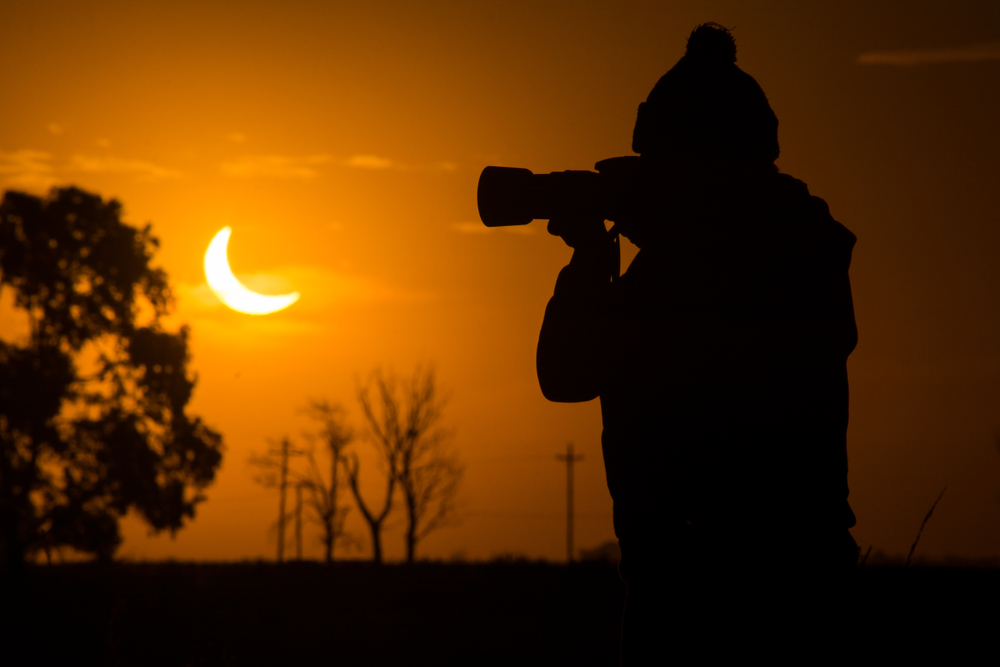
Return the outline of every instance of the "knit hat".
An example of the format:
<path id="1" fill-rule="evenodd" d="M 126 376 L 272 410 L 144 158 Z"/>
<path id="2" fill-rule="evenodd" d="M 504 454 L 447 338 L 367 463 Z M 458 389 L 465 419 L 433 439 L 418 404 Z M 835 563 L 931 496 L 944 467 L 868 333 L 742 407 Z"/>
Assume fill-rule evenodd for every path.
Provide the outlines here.
<path id="1" fill-rule="evenodd" d="M 734 161 L 769 164 L 778 157 L 777 120 L 763 91 L 754 79 L 736 66 L 736 43 L 729 30 L 715 23 L 707 23 L 697 27 L 689 36 L 685 55 L 657 82 L 645 102 L 639 105 L 632 146 L 633 152 L 656 159 L 702 155 Z"/>

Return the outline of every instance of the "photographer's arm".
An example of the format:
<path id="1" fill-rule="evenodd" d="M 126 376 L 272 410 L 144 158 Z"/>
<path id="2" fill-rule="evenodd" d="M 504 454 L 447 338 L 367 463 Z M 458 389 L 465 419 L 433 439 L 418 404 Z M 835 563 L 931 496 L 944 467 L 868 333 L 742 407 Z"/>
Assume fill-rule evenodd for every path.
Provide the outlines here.
<path id="1" fill-rule="evenodd" d="M 547 306 L 539 338 L 536 361 L 539 384 L 546 399 L 559 402 L 578 402 L 592 400 L 601 393 L 609 358 L 612 302 L 611 269 L 618 249 L 613 237 L 605 231 L 603 219 L 582 222 L 549 221 L 549 232 L 562 237 L 575 250 L 570 263 L 560 271 L 553 295 Z"/>

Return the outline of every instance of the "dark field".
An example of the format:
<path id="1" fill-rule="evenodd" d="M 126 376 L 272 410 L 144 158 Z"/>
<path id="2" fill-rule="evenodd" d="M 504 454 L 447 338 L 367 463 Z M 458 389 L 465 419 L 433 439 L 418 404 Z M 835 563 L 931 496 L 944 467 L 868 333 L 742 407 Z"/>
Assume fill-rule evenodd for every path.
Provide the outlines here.
<path id="1" fill-rule="evenodd" d="M 626 592 L 613 564 L 582 563 L 571 566 L 520 562 L 497 563 L 392 565 L 375 568 L 365 563 L 339 563 L 330 568 L 311 563 L 271 564 L 84 564 L 30 567 L 22 576 L 3 578 L 4 652 L 0 664 L 215 665 L 617 665 L 620 613 Z M 862 572 L 866 600 L 858 605 L 859 631 L 870 641 L 859 652 L 857 663 L 884 662 L 888 665 L 933 646 L 951 645 L 954 658 L 982 643 L 994 648 L 1000 616 L 1000 569 L 868 567 Z"/>

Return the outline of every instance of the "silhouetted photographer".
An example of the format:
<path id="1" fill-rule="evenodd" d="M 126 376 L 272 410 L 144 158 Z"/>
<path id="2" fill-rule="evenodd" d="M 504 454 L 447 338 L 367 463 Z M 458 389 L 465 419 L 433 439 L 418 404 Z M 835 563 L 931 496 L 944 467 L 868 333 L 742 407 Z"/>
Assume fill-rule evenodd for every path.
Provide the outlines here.
<path id="1" fill-rule="evenodd" d="M 534 176 L 524 170 L 485 170 L 480 186 L 480 207 L 486 224 L 516 224 L 548 217 L 550 230 L 575 250 L 559 276 L 539 336 L 537 366 L 542 393 L 552 401 L 573 402 L 600 398 L 604 425 L 603 451 L 622 558 L 619 571 L 628 585 L 622 653 L 623 664 L 653 664 L 680 657 L 703 660 L 764 655 L 807 663 L 820 656 L 843 655 L 855 611 L 848 590 L 858 550 L 848 530 L 856 521 L 848 504 L 846 440 L 848 417 L 847 359 L 857 340 L 848 270 L 855 236 L 831 217 L 827 205 L 801 182 L 778 171 L 777 120 L 756 80 L 736 67 L 736 44 L 727 29 L 706 23 L 690 34 L 686 54 L 656 85 L 639 110 L 633 137 L 635 156 L 598 162 L 597 171 Z M 618 233 L 641 249 L 624 275 L 618 276 Z"/>

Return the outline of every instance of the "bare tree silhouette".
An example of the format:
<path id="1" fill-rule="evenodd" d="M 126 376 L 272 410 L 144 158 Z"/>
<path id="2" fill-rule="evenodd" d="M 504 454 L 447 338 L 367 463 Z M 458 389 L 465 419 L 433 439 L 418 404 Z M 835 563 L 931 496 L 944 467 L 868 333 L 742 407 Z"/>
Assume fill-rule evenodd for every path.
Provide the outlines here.
<path id="1" fill-rule="evenodd" d="M 383 560 L 381 533 L 386 519 L 392 510 L 393 506 L 393 498 L 397 480 L 397 467 L 398 453 L 384 442 L 375 438 L 374 443 L 384 470 L 386 489 L 381 509 L 376 511 L 366 503 L 360 489 L 360 464 L 357 454 L 353 452 L 345 459 L 345 471 L 349 485 L 356 502 L 357 506 L 368 526 L 370 531 L 373 551 L 372 559 L 374 563 L 381 564 Z"/>
<path id="2" fill-rule="evenodd" d="M 321 425 L 318 435 L 329 452 L 330 462 L 329 482 L 322 472 L 317 460 L 313 443 L 315 436 L 309 432 L 302 435 L 311 443 L 305 451 L 307 470 L 301 476 L 301 482 L 308 493 L 304 503 L 311 513 L 311 518 L 322 528 L 322 541 L 325 551 L 325 562 L 333 563 L 336 544 L 339 540 L 353 545 L 354 539 L 344 531 L 344 522 L 350 506 L 341 506 L 339 499 L 340 494 L 341 463 L 346 463 L 343 450 L 355 438 L 352 429 L 346 424 L 344 411 L 341 406 L 323 399 L 311 400 L 303 412 Z"/>
<path id="3" fill-rule="evenodd" d="M 447 399 L 439 394 L 433 366 L 418 366 L 410 378 L 402 379 L 393 373 L 376 369 L 358 390 L 358 399 L 365 417 L 368 436 L 377 446 L 402 492 L 407 518 L 405 541 L 407 563 L 415 561 L 417 544 L 433 531 L 457 520 L 456 495 L 465 470 L 457 456 L 448 447 L 450 432 L 442 426 L 443 412 Z"/>

